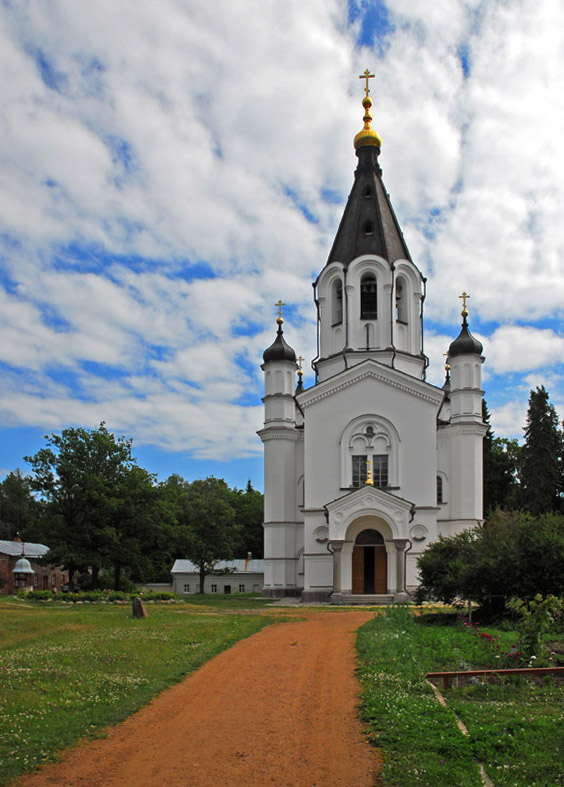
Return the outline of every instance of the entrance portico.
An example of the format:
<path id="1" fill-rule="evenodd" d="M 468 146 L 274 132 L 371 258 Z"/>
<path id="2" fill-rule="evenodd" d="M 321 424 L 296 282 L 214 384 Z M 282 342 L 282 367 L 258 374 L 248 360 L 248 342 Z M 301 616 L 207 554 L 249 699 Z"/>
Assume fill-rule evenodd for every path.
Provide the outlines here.
<path id="1" fill-rule="evenodd" d="M 407 596 L 405 588 L 405 556 L 412 543 L 406 536 L 413 511 L 412 504 L 381 490 L 366 486 L 350 493 L 326 506 L 329 524 L 329 547 L 333 555 L 333 592 L 330 599 L 334 603 L 362 603 L 378 601 L 382 603 L 405 600 Z"/>

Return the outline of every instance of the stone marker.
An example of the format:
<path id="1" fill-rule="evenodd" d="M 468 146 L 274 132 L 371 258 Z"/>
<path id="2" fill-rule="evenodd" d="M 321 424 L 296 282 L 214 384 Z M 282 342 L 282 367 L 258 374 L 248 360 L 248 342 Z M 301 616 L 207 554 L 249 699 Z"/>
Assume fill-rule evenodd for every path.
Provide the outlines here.
<path id="1" fill-rule="evenodd" d="M 147 617 L 147 613 L 145 608 L 140 598 L 136 596 L 132 601 L 132 615 L 134 619 L 139 619 Z"/>

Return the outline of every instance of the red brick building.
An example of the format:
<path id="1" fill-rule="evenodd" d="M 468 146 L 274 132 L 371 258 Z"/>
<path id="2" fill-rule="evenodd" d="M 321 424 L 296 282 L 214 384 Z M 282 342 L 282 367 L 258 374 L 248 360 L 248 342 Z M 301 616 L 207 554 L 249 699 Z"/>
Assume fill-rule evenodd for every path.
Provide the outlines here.
<path id="1" fill-rule="evenodd" d="M 20 587 L 24 586 L 29 590 L 49 590 L 60 593 L 63 585 L 68 582 L 68 573 L 57 566 L 37 564 L 37 559 L 43 557 L 48 551 L 48 547 L 42 544 L 23 542 L 17 535 L 13 541 L 0 540 L 0 576 L 2 580 L 0 584 L 0 594 L 15 594 Z M 22 558 L 28 561 L 33 573 L 14 574 L 15 566 Z"/>

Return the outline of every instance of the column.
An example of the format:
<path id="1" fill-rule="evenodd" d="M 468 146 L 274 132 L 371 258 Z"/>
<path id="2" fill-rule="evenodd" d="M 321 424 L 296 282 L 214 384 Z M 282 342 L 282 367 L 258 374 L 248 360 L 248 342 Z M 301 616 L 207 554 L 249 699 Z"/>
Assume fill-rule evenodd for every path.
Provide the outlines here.
<path id="1" fill-rule="evenodd" d="M 333 592 L 338 593 L 342 593 L 341 570 L 341 555 L 343 544 L 342 540 L 337 541 L 335 540 L 330 542 L 330 545 L 333 551 Z"/>
<path id="2" fill-rule="evenodd" d="M 343 540 L 333 540 L 329 542 L 329 546 L 332 551 L 333 557 L 333 591 L 330 597 L 332 603 L 339 603 L 342 598 L 342 590 L 341 567 Z"/>
<path id="3" fill-rule="evenodd" d="M 409 541 L 408 539 L 394 539 L 394 543 L 396 548 L 396 594 L 406 595 L 405 584 L 405 551 Z"/>

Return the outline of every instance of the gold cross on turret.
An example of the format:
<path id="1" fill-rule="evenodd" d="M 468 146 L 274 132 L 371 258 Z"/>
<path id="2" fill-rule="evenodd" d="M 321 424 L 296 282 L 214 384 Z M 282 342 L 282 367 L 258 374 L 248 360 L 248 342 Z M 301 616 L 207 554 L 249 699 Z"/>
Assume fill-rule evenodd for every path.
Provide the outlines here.
<path id="1" fill-rule="evenodd" d="M 298 360 L 298 374 L 303 374 L 302 363 L 304 359 L 302 356 L 299 356 L 297 360 Z"/>
<path id="2" fill-rule="evenodd" d="M 278 314 L 277 323 L 281 326 L 284 321 L 282 317 L 282 307 L 286 305 L 282 300 L 283 299 L 279 299 L 279 301 L 275 304 L 278 308 Z"/>
<path id="3" fill-rule="evenodd" d="M 466 302 L 470 297 L 471 296 L 464 291 L 458 298 L 463 300 L 463 305 L 462 316 L 468 316 L 468 311 Z"/>
<path id="4" fill-rule="evenodd" d="M 368 70 L 367 68 L 363 74 L 359 76 L 359 79 L 365 79 L 366 83 L 365 87 L 365 91 L 366 97 L 368 97 L 370 92 L 368 79 L 369 80 L 370 78 L 374 78 L 375 74 L 370 74 L 369 68 Z"/>
<path id="5" fill-rule="evenodd" d="M 445 370 L 450 370 L 449 358 L 449 354 L 448 351 L 443 353 L 443 357 L 444 355 L 446 359 L 445 362 Z"/>

